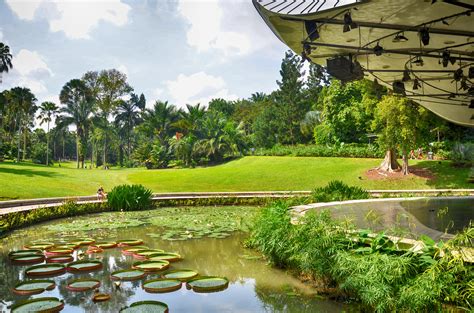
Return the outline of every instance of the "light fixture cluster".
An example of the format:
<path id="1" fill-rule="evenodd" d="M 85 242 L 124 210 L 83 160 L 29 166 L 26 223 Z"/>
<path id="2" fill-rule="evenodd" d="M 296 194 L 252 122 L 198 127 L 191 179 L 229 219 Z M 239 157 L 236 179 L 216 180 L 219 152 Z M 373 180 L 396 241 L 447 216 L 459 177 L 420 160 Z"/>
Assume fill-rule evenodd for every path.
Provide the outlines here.
<path id="1" fill-rule="evenodd" d="M 443 67 L 447 67 L 450 62 L 453 66 L 456 62 L 456 58 L 452 57 L 449 51 L 448 50 L 444 50 L 441 57 L 441 62 L 443 66 Z"/>
<path id="2" fill-rule="evenodd" d="M 350 11 L 349 13 L 348 11 L 347 13 L 345 13 L 343 21 L 344 21 L 343 31 L 344 33 L 349 31 L 358 27 L 358 24 L 354 22 L 353 22 Z"/>

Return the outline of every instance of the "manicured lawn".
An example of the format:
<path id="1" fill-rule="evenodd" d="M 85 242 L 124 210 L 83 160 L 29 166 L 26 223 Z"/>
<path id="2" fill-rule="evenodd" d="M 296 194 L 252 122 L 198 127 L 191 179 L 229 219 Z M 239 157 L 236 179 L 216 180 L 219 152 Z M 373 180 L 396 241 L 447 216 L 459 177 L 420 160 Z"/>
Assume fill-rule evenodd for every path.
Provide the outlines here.
<path id="1" fill-rule="evenodd" d="M 48 167 L 26 163 L 16 164 L 8 162 L 0 163 L 0 199 L 19 198 L 33 198 L 58 196 L 93 195 L 100 184 L 108 191 L 115 185 L 127 183 L 137 183 L 142 184 L 156 192 L 224 191 L 302 190 L 310 190 L 317 186 L 323 186 L 335 178 L 352 185 L 358 185 L 368 189 L 415 189 L 438 188 L 470 188 L 474 187 L 466 182 L 468 169 L 453 168 L 448 161 L 411 161 L 411 165 L 430 169 L 436 178 L 430 179 L 414 176 L 401 179 L 368 180 L 363 173 L 379 164 L 380 160 L 372 159 L 289 157 L 245 157 L 219 166 L 190 169 L 168 169 L 164 170 L 128 169 L 113 168 L 109 170 L 95 169 L 74 169 L 75 163 L 63 164 L 61 168 L 57 166 Z"/>

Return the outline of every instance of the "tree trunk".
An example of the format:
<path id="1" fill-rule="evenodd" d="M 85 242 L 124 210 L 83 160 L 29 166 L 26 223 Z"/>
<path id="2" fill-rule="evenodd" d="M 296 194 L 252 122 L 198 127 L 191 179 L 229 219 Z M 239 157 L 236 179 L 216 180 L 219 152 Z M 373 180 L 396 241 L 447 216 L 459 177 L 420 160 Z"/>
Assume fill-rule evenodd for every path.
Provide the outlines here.
<path id="1" fill-rule="evenodd" d="M 405 151 L 403 151 L 402 157 L 403 161 L 402 168 L 403 175 L 407 175 L 409 174 L 408 163 L 408 153 Z"/>
<path id="2" fill-rule="evenodd" d="M 103 155 L 103 167 L 105 170 L 106 166 L 106 155 L 107 139 L 107 133 L 105 132 L 104 140 Z"/>
<path id="3" fill-rule="evenodd" d="M 23 127 L 23 154 L 22 159 L 25 160 L 26 160 L 26 147 L 27 135 L 27 131 L 26 127 Z"/>
<path id="4" fill-rule="evenodd" d="M 49 166 L 49 121 L 47 124 L 47 135 L 46 133 L 47 138 L 47 142 L 46 159 L 46 165 Z"/>
<path id="5" fill-rule="evenodd" d="M 65 134 L 63 134 L 62 147 L 62 158 L 64 161 L 65 157 Z"/>
<path id="6" fill-rule="evenodd" d="M 77 136 L 76 141 L 76 155 L 77 167 L 79 170 L 79 139 Z"/>
<path id="7" fill-rule="evenodd" d="M 93 165 L 93 159 L 94 147 L 93 140 L 91 140 L 91 145 L 90 160 L 90 169 L 92 169 Z"/>
<path id="8" fill-rule="evenodd" d="M 17 162 L 20 162 L 20 147 L 21 131 L 21 123 L 19 120 L 18 125 L 18 130 L 17 147 Z"/>
<path id="9" fill-rule="evenodd" d="M 393 172 L 400 169 L 400 166 L 398 162 L 396 157 L 396 153 L 392 150 L 394 149 L 390 149 L 386 151 L 385 157 L 383 161 L 379 167 L 376 169 L 383 171 L 389 172 Z"/>

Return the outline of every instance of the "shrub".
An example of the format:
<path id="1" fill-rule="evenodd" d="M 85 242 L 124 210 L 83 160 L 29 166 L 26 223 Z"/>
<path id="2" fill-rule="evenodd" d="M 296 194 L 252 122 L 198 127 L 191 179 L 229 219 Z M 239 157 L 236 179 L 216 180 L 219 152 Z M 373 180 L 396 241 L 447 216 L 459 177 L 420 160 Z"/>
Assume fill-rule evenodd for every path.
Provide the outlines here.
<path id="1" fill-rule="evenodd" d="M 349 186 L 342 182 L 337 180 L 329 182 L 327 186 L 323 187 L 317 188 L 313 191 L 312 196 L 313 200 L 319 202 L 343 201 L 347 200 L 362 199 L 369 199 L 369 193 L 365 190 L 359 187 L 355 186 Z"/>
<path id="2" fill-rule="evenodd" d="M 152 191 L 148 189 L 141 185 L 121 185 L 113 188 L 111 192 L 107 196 L 107 202 L 109 206 L 112 210 L 119 211 L 124 211 L 139 210 L 150 209 L 152 202 Z"/>
<path id="3" fill-rule="evenodd" d="M 350 144 L 324 145 L 317 144 L 315 145 L 297 145 L 293 146 L 285 145 L 276 145 L 269 149 L 257 149 L 254 153 L 254 155 L 269 156 L 287 156 L 310 157 L 342 157 L 365 158 L 383 158 L 385 151 L 381 150 L 377 145 L 359 144 L 352 143 Z"/>

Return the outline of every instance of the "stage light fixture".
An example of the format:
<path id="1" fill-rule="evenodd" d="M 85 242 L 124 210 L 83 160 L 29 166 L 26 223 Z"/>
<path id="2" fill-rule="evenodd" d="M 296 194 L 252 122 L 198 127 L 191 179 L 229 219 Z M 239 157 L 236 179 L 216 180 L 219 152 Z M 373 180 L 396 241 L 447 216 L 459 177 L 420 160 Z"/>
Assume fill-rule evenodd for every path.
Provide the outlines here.
<path id="1" fill-rule="evenodd" d="M 408 38 L 404 36 L 404 33 L 403 32 L 398 34 L 393 38 L 392 42 L 396 43 L 400 42 L 404 42 L 408 41 Z"/>
<path id="2" fill-rule="evenodd" d="M 429 44 L 430 40 L 430 36 L 428 28 L 423 28 L 419 30 L 419 35 L 422 42 L 424 46 L 430 45 Z"/>
<path id="3" fill-rule="evenodd" d="M 320 36 L 318 30 L 318 26 L 316 22 L 314 21 L 308 20 L 310 21 L 305 21 L 305 28 L 307 33 L 310 40 L 313 41 L 319 38 L 320 38 Z"/>
<path id="4" fill-rule="evenodd" d="M 418 79 L 416 77 L 414 81 L 413 88 L 411 89 L 416 90 L 418 90 L 421 86 L 419 83 Z"/>
<path id="5" fill-rule="evenodd" d="M 382 55 L 384 51 L 383 47 L 380 46 L 378 42 L 377 44 L 373 49 L 375 55 L 378 56 Z"/>
<path id="6" fill-rule="evenodd" d="M 411 80 L 411 78 L 409 74 L 409 70 L 407 69 L 405 69 L 403 73 L 403 76 L 402 81 L 405 82 Z"/>
<path id="7" fill-rule="evenodd" d="M 401 81 L 396 81 L 392 83 L 393 91 L 393 92 L 397 94 L 406 95 L 405 90 L 405 86 L 403 82 Z"/>
<path id="8" fill-rule="evenodd" d="M 423 66 L 424 64 L 423 59 L 419 56 L 411 63 L 414 64 L 417 66 Z"/>

